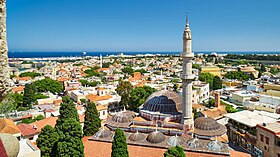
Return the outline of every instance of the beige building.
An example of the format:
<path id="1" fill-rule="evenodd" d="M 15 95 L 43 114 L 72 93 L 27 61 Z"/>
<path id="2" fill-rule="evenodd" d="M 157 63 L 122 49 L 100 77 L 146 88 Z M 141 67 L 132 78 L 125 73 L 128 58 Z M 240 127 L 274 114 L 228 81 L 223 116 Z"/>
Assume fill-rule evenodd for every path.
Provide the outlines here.
<path id="1" fill-rule="evenodd" d="M 215 66 L 206 66 L 208 67 L 204 67 L 201 69 L 201 73 L 210 73 L 214 75 L 214 76 L 218 76 L 221 77 L 221 69 L 219 67 Z"/>
<path id="2" fill-rule="evenodd" d="M 249 101 L 252 97 L 256 97 L 257 95 L 257 94 L 250 91 L 238 91 L 233 93 L 232 92 L 232 97 L 233 101 L 237 103 L 242 104 L 246 101 Z"/>
<path id="3" fill-rule="evenodd" d="M 276 122 L 272 123 L 266 123 L 257 125 L 257 139 L 255 151 L 256 156 L 271 157 L 279 157 L 280 155 L 280 122 Z"/>
<path id="4" fill-rule="evenodd" d="M 250 67 L 245 67 L 240 69 L 240 71 L 245 73 L 246 74 L 250 75 L 251 74 L 256 78 L 258 78 L 259 71 L 255 70 L 254 67 L 248 66 Z"/>
<path id="5" fill-rule="evenodd" d="M 272 96 L 280 97 L 280 85 L 274 84 L 264 84 L 264 90 L 265 90 L 264 94 Z"/>

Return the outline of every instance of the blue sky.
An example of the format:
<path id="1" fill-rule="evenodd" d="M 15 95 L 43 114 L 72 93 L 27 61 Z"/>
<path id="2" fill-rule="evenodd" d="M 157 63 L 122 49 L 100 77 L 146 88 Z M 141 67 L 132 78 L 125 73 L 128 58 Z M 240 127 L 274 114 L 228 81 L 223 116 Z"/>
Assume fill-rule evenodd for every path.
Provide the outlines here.
<path id="1" fill-rule="evenodd" d="M 20 50 L 25 51 L 182 51 L 182 34 L 184 29 L 186 12 L 189 12 L 190 24 L 193 36 L 193 51 L 280 51 L 280 0 L 204 0 L 7 0 L 7 28 L 8 44 L 10 51 L 16 51 Z"/>

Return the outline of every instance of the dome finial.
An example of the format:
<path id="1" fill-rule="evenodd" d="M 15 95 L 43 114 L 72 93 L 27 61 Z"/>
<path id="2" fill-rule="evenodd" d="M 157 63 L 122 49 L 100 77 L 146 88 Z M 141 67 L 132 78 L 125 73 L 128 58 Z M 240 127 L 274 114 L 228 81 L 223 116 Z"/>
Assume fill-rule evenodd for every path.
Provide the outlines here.
<path id="1" fill-rule="evenodd" d="M 186 12 L 186 27 L 189 27 L 189 19 L 188 12 Z"/>

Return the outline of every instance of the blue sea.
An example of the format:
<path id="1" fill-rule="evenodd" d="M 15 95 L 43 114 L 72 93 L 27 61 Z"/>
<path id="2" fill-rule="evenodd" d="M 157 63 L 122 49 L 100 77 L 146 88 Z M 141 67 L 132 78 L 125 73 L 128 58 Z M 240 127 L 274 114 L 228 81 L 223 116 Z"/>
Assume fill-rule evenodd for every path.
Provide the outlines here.
<path id="1" fill-rule="evenodd" d="M 71 57 L 82 56 L 82 52 L 9 52 L 8 55 L 9 58 L 35 58 L 54 57 Z M 98 56 L 103 55 L 101 56 L 113 55 L 117 55 L 121 53 L 122 53 L 125 55 L 147 54 L 167 54 L 165 55 L 172 54 L 177 54 L 177 56 L 180 52 L 179 51 L 177 52 L 173 51 L 175 52 L 88 52 L 87 51 L 86 56 Z M 222 54 L 280 54 L 280 52 L 263 52 L 257 51 L 259 52 L 255 52 L 251 51 L 253 52 L 217 52 L 215 53 Z M 209 54 L 213 52 L 195 52 L 195 54 L 202 53 Z"/>

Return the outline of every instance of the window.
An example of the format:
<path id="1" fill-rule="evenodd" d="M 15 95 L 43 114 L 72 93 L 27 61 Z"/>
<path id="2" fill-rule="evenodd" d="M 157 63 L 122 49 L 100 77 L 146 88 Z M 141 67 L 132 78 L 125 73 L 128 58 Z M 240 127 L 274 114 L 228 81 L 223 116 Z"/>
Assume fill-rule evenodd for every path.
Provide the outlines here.
<path id="1" fill-rule="evenodd" d="M 105 111 L 103 111 L 103 115 L 105 115 Z"/>
<path id="2" fill-rule="evenodd" d="M 98 112 L 98 116 L 100 116 L 100 112 Z"/>
<path id="3" fill-rule="evenodd" d="M 260 138 L 261 142 L 264 142 L 264 135 L 260 134 Z"/>
<path id="4" fill-rule="evenodd" d="M 266 137 L 265 136 L 266 144 L 269 145 L 269 139 L 270 138 Z"/>

